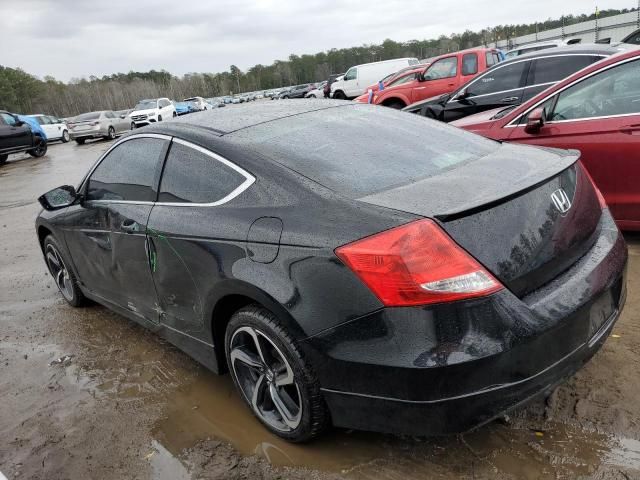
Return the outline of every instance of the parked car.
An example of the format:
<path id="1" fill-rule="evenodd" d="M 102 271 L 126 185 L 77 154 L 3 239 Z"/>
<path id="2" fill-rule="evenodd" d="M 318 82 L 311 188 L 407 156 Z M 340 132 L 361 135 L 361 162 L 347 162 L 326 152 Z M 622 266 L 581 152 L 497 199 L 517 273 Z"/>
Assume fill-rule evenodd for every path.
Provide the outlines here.
<path id="1" fill-rule="evenodd" d="M 522 55 L 536 51 L 564 46 L 568 46 L 568 42 L 561 40 L 549 40 L 551 41 L 538 42 L 520 46 L 513 48 L 509 50 L 505 53 L 505 59 L 510 59 Z"/>
<path id="2" fill-rule="evenodd" d="M 70 138 L 80 145 L 84 144 L 87 139 L 102 138 L 109 140 L 113 140 L 119 135 L 130 130 L 132 126 L 127 119 L 115 115 L 113 111 L 96 111 L 81 114 L 74 118 L 68 125 L 69 128 Z"/>
<path id="3" fill-rule="evenodd" d="M 287 99 L 304 98 L 306 94 L 315 88 L 313 84 L 303 84 L 294 86 L 290 89 L 282 94 L 280 98 L 283 99 Z"/>
<path id="4" fill-rule="evenodd" d="M 57 117 L 48 115 L 39 114 L 30 115 L 28 116 L 35 119 L 41 127 L 44 132 L 48 142 L 56 140 L 59 140 L 66 144 L 70 139 L 66 123 Z"/>
<path id="5" fill-rule="evenodd" d="M 206 102 L 203 97 L 195 96 L 197 97 L 192 97 L 184 99 L 183 101 L 187 102 L 191 102 L 195 105 L 196 105 L 200 112 L 208 109 Z"/>
<path id="6" fill-rule="evenodd" d="M 134 108 L 130 115 L 131 120 L 131 129 L 140 127 L 172 118 L 177 116 L 176 110 L 172 102 L 167 98 L 158 98 L 156 99 L 149 99 L 141 100 Z"/>
<path id="7" fill-rule="evenodd" d="M 620 51 L 620 49 L 601 45 L 578 45 L 541 50 L 520 56 L 501 62 L 450 93 L 430 98 L 408 106 L 403 110 L 447 122 L 490 109 L 512 105 L 517 105 L 532 98 L 542 91 L 573 73 L 595 62 Z"/>
<path id="8" fill-rule="evenodd" d="M 613 55 L 578 72 L 520 106 L 493 110 L 462 119 L 452 124 L 497 140 L 552 147 L 576 149 L 582 153 L 581 160 L 603 194 L 620 228 L 628 230 L 640 230 L 640 189 L 637 182 L 640 177 L 640 49 L 633 48 Z"/>
<path id="9" fill-rule="evenodd" d="M 269 431 L 290 441 L 308 441 L 329 426 L 419 435 L 466 431 L 542 393 L 577 372 L 605 341 L 625 304 L 627 251 L 624 239 L 574 151 L 543 149 L 497 142 L 415 115 L 350 102 L 301 100 L 297 102 L 276 102 L 181 117 L 126 136 L 105 152 L 77 187 L 65 185 L 39 197 L 44 209 L 36 220 L 36 232 L 50 273 L 65 300 L 74 307 L 92 299 L 152 329 L 219 374 L 229 371 L 242 400 Z"/>
<path id="10" fill-rule="evenodd" d="M 626 36 L 621 42 L 627 44 L 640 45 L 640 29 L 639 29 Z"/>
<path id="11" fill-rule="evenodd" d="M 329 98 L 331 94 L 331 85 L 342 78 L 344 75 L 344 73 L 340 73 L 338 74 L 331 74 L 327 80 L 325 85 L 324 88 L 324 96 L 325 98 Z"/>
<path id="12" fill-rule="evenodd" d="M 401 58 L 353 66 L 348 70 L 340 80 L 336 80 L 331 86 L 331 97 L 338 99 L 353 99 L 363 94 L 368 86 L 389 74 L 395 72 L 404 67 L 420 63 L 416 58 Z"/>
<path id="13" fill-rule="evenodd" d="M 447 54 L 434 58 L 432 64 L 419 72 L 410 70 L 406 75 L 400 76 L 389 82 L 385 89 L 374 93 L 371 103 L 387 106 L 393 108 L 400 109 L 418 101 L 448 93 L 462 85 L 500 61 L 497 50 L 481 47 Z"/>
<path id="14" fill-rule="evenodd" d="M 184 102 L 174 101 L 173 104 L 176 112 L 178 116 L 190 113 L 194 110 L 192 106 L 191 108 L 189 102 Z"/>
<path id="15" fill-rule="evenodd" d="M 0 109 L 0 167 L 7 161 L 9 154 L 20 153 L 26 152 L 33 157 L 39 158 L 45 155 L 47 151 L 47 138 L 41 134 L 35 133 L 29 123 L 25 120 L 20 120 L 17 115 Z M 36 119 L 29 119 L 33 122 L 37 125 Z"/>
<path id="16" fill-rule="evenodd" d="M 327 83 L 328 82 L 324 81 L 316 85 L 310 90 L 305 94 L 305 98 L 324 98 L 324 90 Z"/>
<path id="17" fill-rule="evenodd" d="M 133 109 L 127 109 L 123 110 L 115 111 L 114 112 L 115 115 L 122 119 L 126 119 L 127 121 L 131 122 L 131 113 L 135 110 Z"/>

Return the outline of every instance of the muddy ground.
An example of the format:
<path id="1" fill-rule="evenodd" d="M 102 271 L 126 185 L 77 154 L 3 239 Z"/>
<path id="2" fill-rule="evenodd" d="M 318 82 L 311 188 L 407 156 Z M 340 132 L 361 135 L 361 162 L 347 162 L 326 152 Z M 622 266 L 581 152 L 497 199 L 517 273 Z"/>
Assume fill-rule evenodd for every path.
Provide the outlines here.
<path id="1" fill-rule="evenodd" d="M 51 187 L 76 183 L 108 143 L 100 141 L 83 146 L 54 144 L 42 160 L 16 155 L 0 171 L 0 471 L 9 479 L 197 479 L 201 478 L 390 479 L 462 478 L 535 479 L 557 478 L 640 479 L 640 236 L 628 236 L 630 255 L 627 307 L 605 346 L 583 370 L 549 397 L 514 413 L 508 421 L 497 422 L 462 436 L 432 439 L 401 437 L 335 430 L 310 445 L 290 445 L 267 433 L 242 405 L 228 377 L 216 377 L 173 347 L 128 320 L 98 306 L 74 310 L 63 301 L 45 268 L 32 224 L 39 210 L 36 197 Z"/>

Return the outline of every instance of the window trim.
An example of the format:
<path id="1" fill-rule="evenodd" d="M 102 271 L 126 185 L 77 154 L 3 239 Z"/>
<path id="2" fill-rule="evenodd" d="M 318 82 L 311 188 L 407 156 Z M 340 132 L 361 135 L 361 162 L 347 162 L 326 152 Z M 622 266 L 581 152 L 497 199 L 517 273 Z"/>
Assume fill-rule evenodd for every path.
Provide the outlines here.
<path id="1" fill-rule="evenodd" d="M 461 58 L 461 63 L 460 76 L 464 77 L 467 76 L 476 75 L 479 73 L 480 67 L 480 61 L 479 56 L 477 52 L 467 52 L 469 53 L 464 53 Z M 467 56 L 475 56 L 476 61 L 475 66 L 475 71 L 471 73 L 465 73 L 464 70 L 464 65 L 465 57 L 469 57 Z M 485 56 L 485 60 L 486 62 L 486 58 Z"/>
<path id="2" fill-rule="evenodd" d="M 490 68 L 479 74 L 476 77 L 466 84 L 466 89 L 474 83 L 480 80 L 490 72 L 494 72 L 499 69 L 518 63 L 543 59 L 556 57 L 579 56 L 586 56 L 601 57 L 601 59 L 608 58 L 608 56 L 606 55 L 595 53 L 571 53 L 565 54 L 549 55 L 542 57 L 520 59 L 508 62 L 502 61 L 496 64 Z M 554 85 L 562 81 L 562 79 L 555 82 L 549 82 L 540 84 L 526 85 L 514 89 L 504 90 L 486 94 L 477 95 L 470 98 L 480 98 L 484 96 L 493 95 L 524 89 L 548 85 Z M 455 95 L 450 98 L 447 103 L 451 103 L 457 101 Z M 598 60 L 584 68 L 586 68 L 602 60 Z M 457 93 L 462 89 L 460 88 L 454 93 Z"/>
<path id="3" fill-rule="evenodd" d="M 527 115 L 544 103 L 549 100 L 552 96 L 559 95 L 569 88 L 598 74 L 608 70 L 625 64 L 632 61 L 640 61 L 640 56 L 633 56 L 622 61 L 611 63 L 592 72 L 585 76 L 579 78 L 559 89 L 546 96 L 528 109 L 513 119 L 506 125 L 501 128 L 514 128 L 526 126 L 525 124 L 518 123 L 519 119 Z M 561 120 L 545 122 L 545 124 L 554 124 L 598 119 L 615 118 L 640 115 L 640 113 L 609 115 L 592 117 L 577 119 Z"/>
<path id="4" fill-rule="evenodd" d="M 95 164 L 85 176 L 76 191 L 82 192 L 87 188 L 89 180 L 94 171 L 110 153 L 114 149 L 123 143 L 134 139 L 145 138 L 154 138 L 178 143 L 201 152 L 211 157 L 236 171 L 245 177 L 245 181 L 238 187 L 226 196 L 219 200 L 209 203 L 162 202 L 152 201 L 112 200 L 86 200 L 87 203 L 96 204 L 126 204 L 189 207 L 204 207 L 217 206 L 227 203 L 238 196 L 251 186 L 256 181 L 255 177 L 243 169 L 227 159 L 217 154 L 198 145 L 170 135 L 148 133 L 150 134 L 132 134 L 121 139 L 110 147 L 98 160 Z M 162 160 L 162 171 L 158 183 L 158 196 L 160 189 L 168 152 L 165 152 L 165 156 Z"/>
<path id="5" fill-rule="evenodd" d="M 460 65 L 461 60 L 459 56 L 455 54 L 448 56 L 436 60 L 427 67 L 425 69 L 423 75 L 426 81 L 433 81 L 449 79 L 458 77 L 461 70 L 461 63 Z M 441 77 L 437 78 L 427 79 L 426 76 L 431 68 L 435 65 L 446 60 L 451 60 L 449 59 L 454 59 L 456 64 L 456 73 L 453 75 L 445 77 Z"/>
<path id="6" fill-rule="evenodd" d="M 245 177 L 245 181 L 225 196 L 217 201 L 204 203 L 188 202 L 153 202 L 154 205 L 163 206 L 192 207 L 209 207 L 222 205 L 234 199 L 246 190 L 256 181 L 255 177 L 234 163 L 223 157 L 207 149 L 193 143 L 174 137 L 171 143 L 177 143 L 197 151 L 212 158 L 217 161 L 234 170 L 238 173 Z M 164 176 L 164 167 L 163 173 L 160 179 L 158 190 L 158 196 L 161 194 L 160 189 L 162 185 L 162 181 Z M 165 167 L 168 159 L 168 153 L 164 163 Z"/>

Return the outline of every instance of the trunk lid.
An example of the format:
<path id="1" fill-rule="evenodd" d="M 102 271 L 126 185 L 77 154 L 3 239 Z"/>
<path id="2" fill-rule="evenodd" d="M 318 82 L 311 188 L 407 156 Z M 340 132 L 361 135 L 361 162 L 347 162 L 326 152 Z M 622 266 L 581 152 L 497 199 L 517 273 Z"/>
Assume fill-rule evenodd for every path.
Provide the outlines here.
<path id="1" fill-rule="evenodd" d="M 547 283 L 568 268 L 587 252 L 596 241 L 601 213 L 599 201 L 588 177 L 578 162 L 578 152 L 504 145 L 496 153 L 465 165 L 421 181 L 364 197 L 361 201 L 437 219 L 450 236 L 479 261 L 508 288 L 517 296 L 521 297 Z"/>

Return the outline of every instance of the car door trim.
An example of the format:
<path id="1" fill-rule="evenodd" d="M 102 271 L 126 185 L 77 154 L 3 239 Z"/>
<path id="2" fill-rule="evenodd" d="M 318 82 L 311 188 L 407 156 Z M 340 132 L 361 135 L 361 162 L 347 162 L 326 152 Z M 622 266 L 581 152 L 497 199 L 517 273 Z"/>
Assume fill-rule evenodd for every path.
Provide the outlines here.
<path id="1" fill-rule="evenodd" d="M 606 71 L 610 69 L 627 63 L 633 61 L 640 61 L 640 57 L 634 56 L 621 61 L 610 64 L 596 70 L 583 77 L 579 78 L 546 96 L 519 115 L 502 128 L 514 128 L 524 126 L 524 124 L 516 123 L 522 118 L 547 101 L 552 97 L 560 94 L 569 88 L 598 74 Z M 640 115 L 640 111 L 635 113 L 600 116 L 577 119 L 561 120 L 546 122 L 544 124 L 551 124 L 598 119 L 614 118 L 628 116 Z"/>

